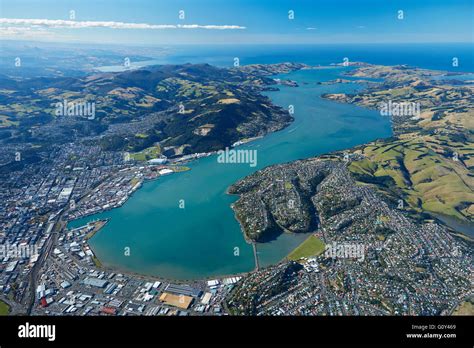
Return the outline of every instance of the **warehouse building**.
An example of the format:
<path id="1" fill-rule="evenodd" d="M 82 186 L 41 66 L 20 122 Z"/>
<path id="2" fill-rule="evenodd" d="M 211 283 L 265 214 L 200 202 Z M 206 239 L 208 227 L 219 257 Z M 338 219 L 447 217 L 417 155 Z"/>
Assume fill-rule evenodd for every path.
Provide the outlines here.
<path id="1" fill-rule="evenodd" d="M 88 277 L 84 279 L 83 284 L 99 288 L 104 288 L 108 283 L 106 280 L 102 279 Z"/>
<path id="2" fill-rule="evenodd" d="M 202 293 L 202 291 L 198 289 L 192 288 L 191 286 L 184 284 L 183 285 L 169 284 L 165 289 L 166 292 L 174 293 L 175 294 L 189 296 L 196 297 L 200 297 Z"/>
<path id="3" fill-rule="evenodd" d="M 159 300 L 165 303 L 165 304 L 169 305 L 183 309 L 188 309 L 190 306 L 193 300 L 193 298 L 189 296 L 181 295 L 177 295 L 169 293 L 164 292 L 160 297 Z"/>

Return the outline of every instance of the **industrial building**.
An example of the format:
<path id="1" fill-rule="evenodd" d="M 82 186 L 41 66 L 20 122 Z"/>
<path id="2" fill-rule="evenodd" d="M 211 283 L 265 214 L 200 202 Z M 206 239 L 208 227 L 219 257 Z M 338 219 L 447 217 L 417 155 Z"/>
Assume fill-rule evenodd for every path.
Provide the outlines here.
<path id="1" fill-rule="evenodd" d="M 159 300 L 163 302 L 168 305 L 174 306 L 183 309 L 188 309 L 193 301 L 193 298 L 189 296 L 181 295 L 177 295 L 164 292 L 160 297 Z"/>
<path id="2" fill-rule="evenodd" d="M 88 277 L 84 279 L 83 284 L 99 288 L 103 288 L 108 284 L 107 280 L 95 278 Z"/>
<path id="3" fill-rule="evenodd" d="M 183 295 L 195 297 L 200 297 L 202 293 L 202 291 L 198 289 L 193 288 L 190 286 L 185 284 L 181 285 L 172 284 L 170 283 L 165 289 L 165 291 L 172 293 L 178 294 L 179 295 Z"/>

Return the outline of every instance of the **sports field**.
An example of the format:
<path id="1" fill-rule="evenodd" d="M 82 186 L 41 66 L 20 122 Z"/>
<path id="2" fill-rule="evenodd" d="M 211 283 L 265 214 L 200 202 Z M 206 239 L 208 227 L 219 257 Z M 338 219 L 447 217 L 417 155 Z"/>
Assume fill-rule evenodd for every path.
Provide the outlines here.
<path id="1" fill-rule="evenodd" d="M 287 259 L 296 261 L 304 257 L 310 257 L 319 255 L 324 252 L 325 246 L 323 242 L 317 237 L 312 235 L 308 238 L 288 255 Z"/>

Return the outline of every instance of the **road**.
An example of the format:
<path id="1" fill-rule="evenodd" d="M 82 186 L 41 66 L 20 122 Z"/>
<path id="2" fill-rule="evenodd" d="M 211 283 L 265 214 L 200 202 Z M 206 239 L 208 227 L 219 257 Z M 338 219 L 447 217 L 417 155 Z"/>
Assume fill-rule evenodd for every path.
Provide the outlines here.
<path id="1" fill-rule="evenodd" d="M 64 226 L 64 222 L 62 222 L 61 218 L 63 214 L 61 214 L 58 220 L 55 224 L 51 231 L 50 235 L 45 245 L 45 249 L 44 250 L 33 267 L 30 273 L 30 279 L 28 289 L 29 289 L 28 296 L 24 296 L 22 303 L 27 309 L 27 315 L 30 315 L 35 303 L 35 295 L 37 283 L 38 276 L 41 269 L 45 261 L 50 254 L 54 246 L 57 242 L 57 237 L 58 233 Z"/>
<path id="2" fill-rule="evenodd" d="M 255 271 L 258 271 L 259 269 L 259 265 L 258 254 L 256 244 L 254 241 L 252 244 L 253 250 L 255 261 Z"/>

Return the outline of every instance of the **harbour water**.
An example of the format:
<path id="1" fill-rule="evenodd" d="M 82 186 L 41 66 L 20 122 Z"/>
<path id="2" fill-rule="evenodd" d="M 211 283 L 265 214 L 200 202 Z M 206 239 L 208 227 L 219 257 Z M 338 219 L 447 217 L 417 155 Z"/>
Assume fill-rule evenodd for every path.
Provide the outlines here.
<path id="1" fill-rule="evenodd" d="M 227 188 L 233 183 L 257 170 L 272 164 L 287 162 L 347 148 L 376 139 L 391 136 L 390 119 L 382 117 L 379 113 L 352 105 L 335 103 L 321 98 L 320 94 L 329 93 L 351 92 L 364 87 L 358 84 L 344 84 L 322 85 L 317 83 L 338 78 L 345 68 L 334 68 L 297 71 L 284 76 L 299 83 L 299 87 L 281 86 L 280 91 L 266 92 L 275 104 L 287 108 L 290 104 L 294 106 L 295 121 L 285 129 L 239 147 L 239 149 L 257 149 L 257 167 L 251 167 L 247 164 L 232 164 L 218 163 L 217 156 L 202 158 L 189 164 L 192 170 L 164 177 L 144 184 L 122 207 L 72 222 L 69 226 L 77 226 L 98 218 L 110 218 L 110 222 L 90 240 L 91 246 L 103 264 L 129 271 L 175 279 L 190 279 L 240 273 L 252 270 L 255 264 L 251 245 L 246 243 L 230 206 L 238 197 L 226 194 Z M 260 266 L 278 262 L 308 236 L 302 235 L 292 235 L 284 234 L 275 240 L 258 246 Z M 125 248 L 130 248 L 130 255 L 126 256 L 124 252 Z"/>
<path id="2" fill-rule="evenodd" d="M 463 234 L 466 236 L 470 237 L 472 240 L 474 237 L 474 224 L 470 222 L 466 221 L 462 221 L 453 217 L 447 216 L 445 215 L 435 214 L 431 214 L 438 220 L 455 231 Z"/>

